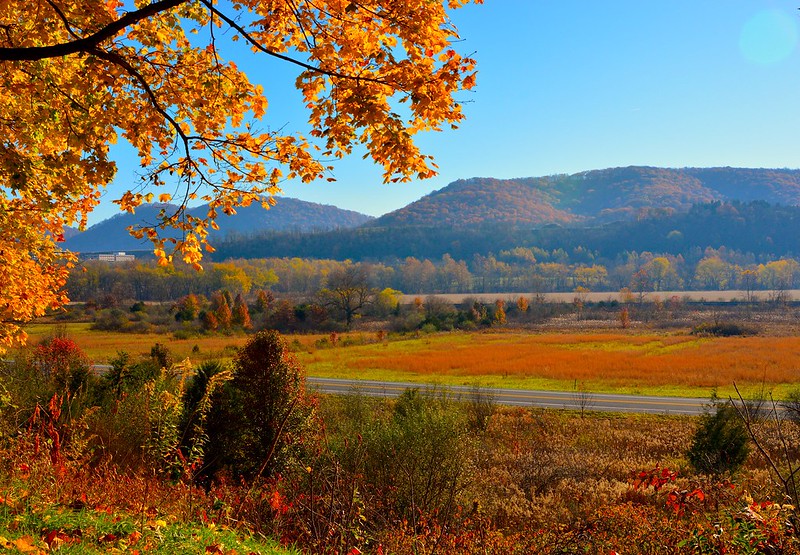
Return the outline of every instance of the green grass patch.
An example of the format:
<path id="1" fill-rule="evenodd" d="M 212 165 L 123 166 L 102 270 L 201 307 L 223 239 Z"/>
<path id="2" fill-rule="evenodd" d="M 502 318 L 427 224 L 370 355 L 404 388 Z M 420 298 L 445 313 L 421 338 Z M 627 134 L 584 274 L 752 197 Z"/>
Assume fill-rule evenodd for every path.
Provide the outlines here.
<path id="1" fill-rule="evenodd" d="M 290 555 L 298 552 L 280 547 L 276 542 L 239 533 L 228 528 L 194 522 L 180 522 L 168 517 L 152 516 L 145 518 L 109 507 L 88 507 L 76 502 L 68 506 L 51 503 L 25 488 L 26 484 L 19 481 L 2 489 L 2 502 L 0 506 L 0 549 L 18 553 L 54 553 L 77 554 L 124 553 L 149 553 L 166 555 L 196 553 Z"/>

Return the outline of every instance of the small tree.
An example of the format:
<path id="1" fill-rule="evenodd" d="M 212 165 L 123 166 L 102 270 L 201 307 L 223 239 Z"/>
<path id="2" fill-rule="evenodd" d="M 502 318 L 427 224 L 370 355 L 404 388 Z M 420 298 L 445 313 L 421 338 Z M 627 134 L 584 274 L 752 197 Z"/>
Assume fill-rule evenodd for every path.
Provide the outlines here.
<path id="1" fill-rule="evenodd" d="M 173 365 L 174 361 L 173 356 L 168 347 L 160 343 L 156 343 L 151 347 L 150 354 L 151 360 L 158 370 L 163 369 L 168 369 Z"/>
<path id="2" fill-rule="evenodd" d="M 232 313 L 232 323 L 245 329 L 250 329 L 253 327 L 248 307 L 241 294 L 237 294 L 235 298 Z"/>
<path id="3" fill-rule="evenodd" d="M 257 332 L 237 354 L 232 365 L 234 376 L 226 385 L 208 417 L 207 429 L 208 439 L 206 456 L 208 474 L 227 466 L 235 475 L 253 479 L 263 476 L 269 476 L 285 468 L 290 460 L 300 455 L 307 440 L 314 405 L 306 394 L 304 373 L 278 332 L 270 330 Z"/>
<path id="4" fill-rule="evenodd" d="M 37 345 L 33 351 L 31 362 L 53 386 L 58 391 L 68 390 L 70 393 L 74 393 L 83 387 L 89 378 L 91 364 L 87 356 L 83 351 L 73 340 L 66 337 L 57 336 L 48 339 Z"/>
<path id="5" fill-rule="evenodd" d="M 219 322 L 214 312 L 212 311 L 201 312 L 200 317 L 203 329 L 207 331 L 216 331 L 219 326 Z"/>
<path id="6" fill-rule="evenodd" d="M 579 286 L 574 289 L 575 295 L 573 301 L 578 313 L 578 319 L 582 318 L 584 308 L 588 299 L 589 289 L 583 286 Z"/>
<path id="7" fill-rule="evenodd" d="M 506 324 L 505 302 L 499 299 L 495 301 L 495 308 L 494 319 L 493 324 L 497 326 L 502 326 Z"/>
<path id="8" fill-rule="evenodd" d="M 385 317 L 393 313 L 396 313 L 401 302 L 403 294 L 400 291 L 389 288 L 385 288 L 376 294 L 374 303 L 370 312 L 373 315 L 380 317 Z"/>
<path id="9" fill-rule="evenodd" d="M 274 295 L 271 291 L 267 290 L 259 290 L 256 297 L 256 301 L 255 310 L 259 313 L 267 313 L 270 311 L 275 299 Z"/>
<path id="10" fill-rule="evenodd" d="M 619 321 L 620 325 L 623 329 L 629 329 L 631 320 L 629 310 L 627 307 L 623 307 L 618 316 Z"/>
<path id="11" fill-rule="evenodd" d="M 320 290 L 318 294 L 321 305 L 340 315 L 345 321 L 348 328 L 352 325 L 353 320 L 360 317 L 362 310 L 374 301 L 377 291 L 369 286 L 367 272 L 362 265 L 348 263 L 344 267 L 332 271 L 327 277 L 327 287 Z"/>
<path id="12" fill-rule="evenodd" d="M 198 317 L 200 311 L 201 305 L 199 297 L 193 294 L 189 294 L 182 298 L 177 305 L 177 311 L 175 314 L 176 321 L 181 322 L 185 321 L 190 322 L 194 320 Z"/>
<path id="13" fill-rule="evenodd" d="M 702 416 L 687 455 L 690 463 L 697 472 L 714 475 L 729 474 L 735 473 L 745 462 L 749 453 L 749 435 L 746 427 L 739 417 L 735 408 L 729 403 L 718 403 L 714 402 L 713 411 L 708 411 Z"/>
<path id="14" fill-rule="evenodd" d="M 233 317 L 230 306 L 231 304 L 228 299 L 230 295 L 225 292 L 216 292 L 212 297 L 212 310 L 216 318 L 219 328 L 223 329 L 227 329 L 231 327 Z"/>

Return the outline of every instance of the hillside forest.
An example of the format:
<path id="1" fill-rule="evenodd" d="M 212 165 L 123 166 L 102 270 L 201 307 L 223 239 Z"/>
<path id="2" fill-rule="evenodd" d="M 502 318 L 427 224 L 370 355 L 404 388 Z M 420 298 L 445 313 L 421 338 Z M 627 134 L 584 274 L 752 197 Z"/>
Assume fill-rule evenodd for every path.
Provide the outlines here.
<path id="1" fill-rule="evenodd" d="M 344 230 L 322 234 L 286 234 L 247 239 L 230 239 L 220 245 L 219 253 L 238 255 L 212 262 L 200 273 L 181 265 L 165 268 L 143 261 L 110 265 L 87 261 L 69 279 L 66 290 L 74 301 L 98 300 L 106 296 L 147 301 L 170 301 L 191 293 L 208 296 L 219 288 L 246 295 L 254 290 L 268 289 L 276 293 L 310 295 L 324 286 L 331 271 L 354 264 L 362 268 L 371 287 L 395 289 L 409 294 L 510 292 L 515 293 L 573 291 L 579 287 L 594 291 L 618 291 L 626 287 L 636 293 L 687 290 L 763 290 L 775 293 L 797 287 L 800 277 L 795 237 L 800 236 L 800 208 L 772 207 L 761 202 L 746 204 L 700 204 L 681 217 L 647 219 L 597 228 L 569 228 L 472 230 L 474 236 L 485 237 L 486 246 L 465 231 L 449 230 L 461 240 L 449 242 L 453 252 L 440 252 L 448 245 L 447 231 L 416 228 L 382 233 L 380 229 Z M 440 237 L 437 248 L 415 248 L 414 252 L 431 252 L 437 256 L 399 256 L 395 244 L 415 245 L 410 235 L 421 238 Z M 316 254 L 310 244 L 336 244 L 340 251 L 348 251 L 348 239 L 361 250 L 346 257 Z M 248 257 L 247 246 L 259 244 L 259 252 L 284 251 L 306 252 L 308 256 Z M 384 255 L 372 257 L 367 252 L 381 244 Z"/>

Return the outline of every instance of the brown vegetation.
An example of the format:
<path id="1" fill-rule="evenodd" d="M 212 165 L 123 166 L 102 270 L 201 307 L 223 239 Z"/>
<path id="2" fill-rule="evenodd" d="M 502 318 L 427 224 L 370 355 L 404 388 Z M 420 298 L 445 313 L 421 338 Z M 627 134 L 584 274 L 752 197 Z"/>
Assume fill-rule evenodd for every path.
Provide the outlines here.
<path id="1" fill-rule="evenodd" d="M 52 432 L 79 431 L 64 422 L 32 429 L 2 446 L 4 464 L 0 470 L 0 521 L 4 530 L 20 511 L 34 511 L 49 503 L 59 511 L 124 512 L 142 517 L 111 540 L 118 547 L 139 541 L 140 531 L 167 524 L 197 521 L 202 528 L 229 527 L 269 535 L 311 553 L 430 554 L 524 553 L 799 553 L 792 523 L 794 515 L 757 454 L 751 455 L 740 474 L 713 478 L 692 472 L 685 455 L 698 421 L 688 417 L 585 415 L 560 411 L 493 408 L 481 427 L 466 427 L 474 397 L 461 404 L 445 398 L 425 398 L 413 393 L 400 402 L 376 401 L 354 396 L 319 400 L 324 435 L 310 434 L 305 440 L 317 444 L 297 466 L 269 479 L 246 483 L 220 477 L 203 490 L 182 477 L 176 480 L 145 467 L 124 471 L 110 461 L 86 466 L 93 456 L 80 434 L 57 446 Z M 57 520 L 32 540 L 42 544 L 53 530 L 71 542 L 79 532 L 60 528 Z M 800 436 L 797 424 L 785 422 L 785 439 L 795 446 Z M 774 454 L 781 450 L 780 437 L 764 434 L 763 445 Z M 794 447 L 786 453 L 796 465 L 798 454 Z M 142 550 L 156 549 L 152 539 Z"/>
<path id="2" fill-rule="evenodd" d="M 372 369 L 413 374 L 426 379 L 444 375 L 471 378 L 494 376 L 521 379 L 538 378 L 625 388 L 630 387 L 674 386 L 710 388 L 738 383 L 792 384 L 797 380 L 797 369 L 800 365 L 800 338 L 795 336 L 711 337 L 700 338 L 686 334 L 570 333 L 508 333 L 487 332 L 456 336 L 441 335 L 419 340 L 390 343 L 388 348 L 368 347 L 353 348 L 349 353 L 318 351 L 308 358 L 311 369 L 333 361 L 343 370 L 363 371 Z"/>

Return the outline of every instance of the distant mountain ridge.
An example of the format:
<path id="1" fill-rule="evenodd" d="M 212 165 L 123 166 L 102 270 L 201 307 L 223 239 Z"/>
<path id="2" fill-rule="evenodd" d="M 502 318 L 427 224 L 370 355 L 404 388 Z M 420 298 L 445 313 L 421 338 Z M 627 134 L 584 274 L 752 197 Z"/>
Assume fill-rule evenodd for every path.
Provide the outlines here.
<path id="1" fill-rule="evenodd" d="M 438 261 L 446 254 L 457 260 L 474 261 L 475 256 L 501 255 L 517 248 L 550 251 L 561 262 L 616 265 L 633 253 L 655 253 L 679 256 L 695 265 L 710 249 L 723 251 L 740 265 L 765 262 L 787 256 L 800 260 L 800 207 L 772 204 L 762 201 L 716 201 L 694 205 L 688 212 L 651 213 L 645 218 L 582 226 L 535 226 L 510 223 L 487 223 L 461 227 L 433 227 L 406 225 L 387 227 L 363 227 L 308 234 L 277 233 L 248 239 L 232 239 L 215 244 L 217 251 L 211 255 L 212 260 L 220 261 L 231 258 L 280 258 L 289 257 L 365 261 L 391 261 L 408 257 Z"/>
<path id="2" fill-rule="evenodd" d="M 642 166 L 631 166 L 558 175 L 512 179 L 478 178 L 458 180 L 402 208 L 375 219 L 353 211 L 282 197 L 271 210 L 265 211 L 258 205 L 240 209 L 235 217 L 221 216 L 218 222 L 221 228 L 211 239 L 216 244 L 232 235 L 256 236 L 260 233 L 294 231 L 305 233 L 328 230 L 361 228 L 364 233 L 413 227 L 448 229 L 505 226 L 536 228 L 548 225 L 567 227 L 603 225 L 607 223 L 633 221 L 654 215 L 660 216 L 687 213 L 693 206 L 713 202 L 745 202 L 760 201 L 775 205 L 800 206 L 800 170 L 784 169 L 720 168 L 685 168 L 673 169 Z M 137 209 L 136 215 L 118 214 L 67 240 L 66 248 L 80 252 L 149 250 L 151 244 L 131 238 L 126 229 L 129 225 L 155 222 L 158 211 L 163 205 L 146 205 Z M 332 243 L 319 247 L 333 256 L 341 249 L 333 232 L 327 235 Z M 255 239 L 252 257 L 267 248 Z M 392 255 L 390 241 L 383 244 L 387 255 Z M 190 210 L 196 214 L 205 214 L 205 206 Z M 430 234 L 429 241 L 436 241 L 437 233 Z"/>
<path id="3" fill-rule="evenodd" d="M 800 170 L 733 168 L 728 167 L 671 169 L 642 166 L 587 171 L 575 174 L 511 179 L 479 178 L 459 180 L 408 205 L 372 221 L 368 225 L 374 227 L 411 226 L 465 226 L 481 224 L 525 224 L 537 226 L 549 224 L 572 225 L 630 220 L 652 211 L 687 212 L 693 205 L 717 201 L 765 201 L 772 204 L 800 205 Z"/>
<path id="4" fill-rule="evenodd" d="M 333 206 L 314 203 L 287 197 L 279 197 L 275 206 L 267 210 L 257 203 L 247 207 L 239 208 L 235 216 L 220 215 L 217 221 L 220 230 L 211 232 L 212 240 L 226 237 L 231 234 L 249 235 L 272 231 L 294 231 L 303 232 L 320 231 L 361 226 L 374 218 L 354 211 L 341 209 Z M 152 244 L 148 241 L 137 240 L 126 231 L 128 226 L 154 224 L 161 209 L 175 206 L 162 204 L 149 204 L 138 207 L 135 214 L 121 213 L 92 226 L 82 233 L 71 233 L 65 243 L 68 249 L 77 252 L 135 251 L 152 249 Z M 188 210 L 192 215 L 205 216 L 207 204 Z M 165 233 L 165 236 L 177 236 L 174 234 Z"/>

